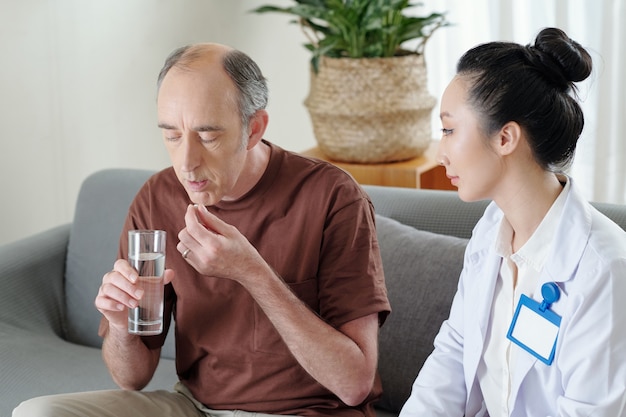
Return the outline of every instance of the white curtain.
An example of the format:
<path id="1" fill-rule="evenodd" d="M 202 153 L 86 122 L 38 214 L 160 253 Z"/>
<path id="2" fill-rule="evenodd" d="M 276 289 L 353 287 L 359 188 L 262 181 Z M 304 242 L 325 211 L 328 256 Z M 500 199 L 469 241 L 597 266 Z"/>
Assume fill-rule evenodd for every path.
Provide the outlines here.
<path id="1" fill-rule="evenodd" d="M 576 156 L 570 172 L 589 200 L 625 204 L 626 198 L 626 31 L 626 0 L 424 0 L 424 6 L 414 9 L 415 14 L 447 11 L 448 20 L 453 24 L 436 32 L 426 47 L 426 59 L 429 71 L 429 90 L 439 99 L 448 82 L 454 76 L 456 61 L 466 50 L 480 43 L 499 40 L 528 44 L 533 42 L 536 35 L 543 28 L 549 26 L 559 27 L 589 50 L 594 61 L 594 71 L 589 79 L 579 84 L 579 95 L 585 116 L 585 128 L 578 144 Z M 433 135 L 440 126 L 437 109 L 433 113 Z"/>

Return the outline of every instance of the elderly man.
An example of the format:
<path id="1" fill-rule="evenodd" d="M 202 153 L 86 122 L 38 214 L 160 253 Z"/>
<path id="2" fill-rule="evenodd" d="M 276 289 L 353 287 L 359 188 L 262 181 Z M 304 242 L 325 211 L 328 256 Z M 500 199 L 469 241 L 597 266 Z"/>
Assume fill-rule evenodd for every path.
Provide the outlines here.
<path id="1" fill-rule="evenodd" d="M 27 401 L 15 410 L 14 416 L 50 415 L 113 416 L 226 416 L 247 414 L 373 416 L 372 403 L 382 392 L 376 373 L 378 329 L 389 312 L 371 202 L 349 175 L 329 164 L 288 152 L 262 138 L 268 122 L 266 82 L 257 65 L 244 53 L 218 44 L 202 44 L 180 48 L 169 56 L 158 78 L 158 122 L 173 165 L 150 178 L 133 201 L 120 240 L 119 260 L 104 278 L 94 304 L 102 314 L 103 357 L 115 382 L 123 389 L 41 397 Z M 137 285 L 137 273 L 125 259 L 127 231 L 133 229 L 160 229 L 168 231 L 165 302 L 166 331 L 173 316 L 176 328 L 176 364 L 179 381 L 172 391 L 143 392 L 158 364 L 166 332 L 157 336 L 138 336 L 127 333 L 127 310 L 137 305 L 143 294 Z"/>

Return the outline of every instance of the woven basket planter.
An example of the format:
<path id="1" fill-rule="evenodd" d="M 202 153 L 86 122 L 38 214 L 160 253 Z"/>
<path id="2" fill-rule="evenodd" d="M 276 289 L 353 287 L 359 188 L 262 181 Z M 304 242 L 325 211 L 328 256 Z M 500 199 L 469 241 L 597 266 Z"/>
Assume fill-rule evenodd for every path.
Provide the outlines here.
<path id="1" fill-rule="evenodd" d="M 427 77 L 423 56 L 412 54 L 398 57 L 353 59 L 321 57 L 318 74 L 311 71 L 311 83 L 309 95 L 304 103 L 310 114 L 315 137 L 321 151 L 333 160 L 360 163 L 381 163 L 410 159 L 421 155 L 428 147 L 431 140 L 431 113 L 436 101 L 427 91 Z"/>

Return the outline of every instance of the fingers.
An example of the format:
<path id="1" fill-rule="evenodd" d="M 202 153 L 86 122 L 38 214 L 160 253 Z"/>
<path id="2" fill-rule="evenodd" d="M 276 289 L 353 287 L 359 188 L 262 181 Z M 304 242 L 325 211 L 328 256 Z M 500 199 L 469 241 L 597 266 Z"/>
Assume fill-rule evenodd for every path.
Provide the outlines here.
<path id="1" fill-rule="evenodd" d="M 199 235 L 207 231 L 207 226 L 200 221 L 198 214 L 198 210 L 197 206 L 193 205 L 189 205 L 186 210 L 184 219 L 185 219 L 186 230 L 190 233 L 189 234 L 195 237 L 199 237 Z"/>
<path id="2" fill-rule="evenodd" d="M 107 312 L 118 312 L 126 310 L 126 308 L 133 308 L 138 305 L 138 301 L 142 298 L 144 291 L 136 284 L 138 277 L 136 270 L 125 260 L 118 260 L 115 264 L 114 269 L 104 275 L 95 302 L 96 307 L 107 317 Z"/>
<path id="3" fill-rule="evenodd" d="M 185 223 L 186 227 L 178 233 L 179 241 L 177 245 L 177 249 L 181 254 L 181 256 L 189 262 L 189 258 L 194 252 L 199 253 L 202 248 L 201 242 L 205 241 L 213 235 L 215 234 L 205 223 L 199 216 L 200 206 L 192 205 L 188 205 L 185 215 Z M 202 207 L 206 212 L 206 209 L 203 205 Z"/>
<path id="4" fill-rule="evenodd" d="M 104 316 L 108 321 L 111 326 L 122 329 L 128 328 L 128 309 L 137 307 L 144 294 L 144 290 L 137 284 L 138 275 L 135 269 L 125 260 L 118 260 L 115 264 L 114 269 L 103 276 L 102 282 L 94 303 L 96 307 Z M 175 275 L 174 271 L 170 269 L 166 269 L 164 273 L 164 284 L 168 284 L 174 279 Z"/>
<path id="5" fill-rule="evenodd" d="M 123 259 L 119 259 L 115 262 L 114 267 L 112 272 L 117 272 L 126 277 L 133 283 L 137 282 L 138 277 L 138 273 L 130 264 L 127 260 Z"/>
<path id="6" fill-rule="evenodd" d="M 166 285 L 173 281 L 175 274 L 174 270 L 170 269 L 166 269 L 164 272 L 164 285 Z"/>
<path id="7" fill-rule="evenodd" d="M 187 209 L 185 220 L 187 227 L 192 227 L 194 231 L 208 231 L 214 234 L 227 236 L 233 228 L 233 226 L 225 222 L 207 209 L 205 205 L 190 205 Z"/>
<path id="8" fill-rule="evenodd" d="M 226 233 L 228 224 L 223 222 L 222 220 L 210 212 L 208 210 L 205 205 L 194 205 L 193 207 L 197 218 L 199 223 L 203 225 L 207 229 L 222 235 Z"/>

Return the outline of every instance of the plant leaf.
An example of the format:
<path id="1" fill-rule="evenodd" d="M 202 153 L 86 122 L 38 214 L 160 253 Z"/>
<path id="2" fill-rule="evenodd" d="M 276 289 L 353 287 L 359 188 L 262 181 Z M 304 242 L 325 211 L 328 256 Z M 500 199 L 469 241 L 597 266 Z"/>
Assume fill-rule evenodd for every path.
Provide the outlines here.
<path id="1" fill-rule="evenodd" d="M 298 22 L 311 42 L 306 46 L 313 54 L 313 61 L 323 55 L 337 57 L 369 57 L 392 56 L 400 50 L 401 44 L 409 40 L 416 39 L 420 41 L 416 53 L 422 53 L 424 45 L 434 31 L 450 24 L 446 21 L 445 13 L 432 13 L 426 16 L 408 16 L 404 14 L 406 9 L 421 6 L 421 2 L 412 3 L 408 0 L 295 0 L 292 7 L 280 7 L 269 5 L 259 7 L 251 11 L 258 13 L 274 12 L 291 14 L 299 17 Z"/>

